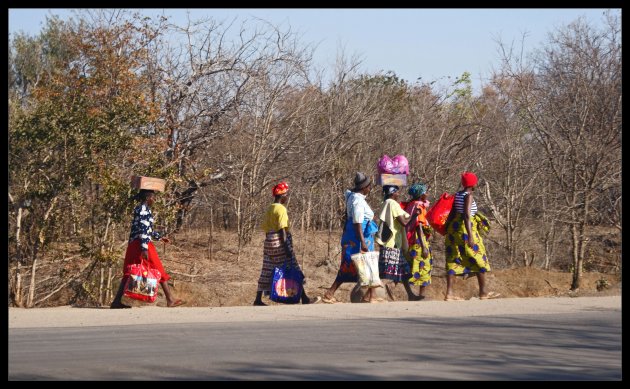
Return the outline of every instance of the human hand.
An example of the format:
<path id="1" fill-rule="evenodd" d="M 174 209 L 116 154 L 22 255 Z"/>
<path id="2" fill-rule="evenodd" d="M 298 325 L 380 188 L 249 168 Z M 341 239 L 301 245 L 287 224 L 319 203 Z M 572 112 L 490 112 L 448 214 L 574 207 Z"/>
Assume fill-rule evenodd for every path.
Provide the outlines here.
<path id="1" fill-rule="evenodd" d="M 470 234 L 468 241 L 467 239 L 467 244 L 472 248 L 473 248 L 475 244 L 475 240 L 473 236 L 471 235 Z"/>
<path id="2" fill-rule="evenodd" d="M 422 256 L 423 258 L 427 258 L 429 254 L 429 250 L 425 247 L 423 247 L 422 250 Z"/>
<path id="3" fill-rule="evenodd" d="M 145 260 L 148 260 L 148 250 L 142 250 L 141 253 L 141 258 Z"/>
<path id="4" fill-rule="evenodd" d="M 367 246 L 363 241 L 361 244 L 361 252 L 367 252 L 369 251 Z"/>

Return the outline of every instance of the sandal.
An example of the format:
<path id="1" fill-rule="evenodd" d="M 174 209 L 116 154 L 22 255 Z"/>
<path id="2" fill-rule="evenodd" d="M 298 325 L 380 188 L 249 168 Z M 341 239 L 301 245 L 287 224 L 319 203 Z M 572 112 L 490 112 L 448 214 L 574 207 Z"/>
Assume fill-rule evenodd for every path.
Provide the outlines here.
<path id="1" fill-rule="evenodd" d="M 323 296 L 321 299 L 323 303 L 332 304 L 338 303 L 340 302 L 333 297 L 327 298 L 329 297 Z"/>
<path id="2" fill-rule="evenodd" d="M 497 298 L 501 296 L 501 294 L 494 292 L 489 292 L 487 295 L 483 296 L 479 296 L 479 298 L 480 300 L 493 299 Z"/>
<path id="3" fill-rule="evenodd" d="M 180 299 L 177 299 L 173 304 L 169 305 L 166 306 L 170 308 L 171 308 L 179 306 L 185 304 L 186 302 Z"/>
<path id="4" fill-rule="evenodd" d="M 444 300 L 445 301 L 464 301 L 465 299 L 461 297 L 457 296 L 446 296 Z"/>

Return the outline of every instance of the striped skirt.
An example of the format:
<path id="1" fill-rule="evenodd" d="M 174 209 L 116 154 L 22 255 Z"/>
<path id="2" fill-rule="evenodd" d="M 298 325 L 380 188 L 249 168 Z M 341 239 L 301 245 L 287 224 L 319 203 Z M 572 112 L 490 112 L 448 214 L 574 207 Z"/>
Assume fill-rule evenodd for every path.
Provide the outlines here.
<path id="1" fill-rule="evenodd" d="M 280 233 L 276 232 L 270 232 L 266 234 L 266 238 L 264 242 L 263 263 L 260 276 L 258 282 L 258 286 L 257 291 L 262 291 L 268 293 L 271 291 L 271 287 L 275 266 L 281 266 L 287 260 L 286 251 L 284 246 L 282 243 Z M 292 238 L 291 234 L 287 231 L 287 244 L 289 249 L 290 255 L 289 261 L 296 267 L 301 270 L 301 269 L 295 257 L 293 250 Z"/>

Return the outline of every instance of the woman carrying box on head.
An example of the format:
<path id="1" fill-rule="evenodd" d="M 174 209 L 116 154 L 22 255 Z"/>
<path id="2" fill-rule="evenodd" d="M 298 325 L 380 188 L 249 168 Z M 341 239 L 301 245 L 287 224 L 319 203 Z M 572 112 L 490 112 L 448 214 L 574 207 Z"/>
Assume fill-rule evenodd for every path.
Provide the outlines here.
<path id="1" fill-rule="evenodd" d="M 171 277 L 166 273 L 151 238 L 167 243 L 171 241 L 167 238 L 162 236 L 157 232 L 153 230 L 154 219 L 150 208 L 154 201 L 155 191 L 143 189 L 134 197 L 141 202 L 134 208 L 134 215 L 131 226 L 131 230 L 123 267 L 123 273 L 132 264 L 140 264 L 143 260 L 148 261 L 151 267 L 159 270 L 161 275 L 160 284 L 162 286 L 167 302 L 167 307 L 175 307 L 186 303 L 179 299 L 174 298 L 167 282 Z M 125 274 L 122 279 L 117 293 L 110 307 L 111 309 L 132 308 L 121 301 L 129 275 Z"/>

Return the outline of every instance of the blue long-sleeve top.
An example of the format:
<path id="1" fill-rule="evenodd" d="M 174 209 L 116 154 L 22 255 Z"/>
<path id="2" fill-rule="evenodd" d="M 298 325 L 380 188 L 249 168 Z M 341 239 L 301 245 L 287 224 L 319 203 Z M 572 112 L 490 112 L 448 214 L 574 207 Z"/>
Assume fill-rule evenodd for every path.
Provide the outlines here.
<path id="1" fill-rule="evenodd" d="M 151 210 L 145 203 L 135 206 L 133 215 L 134 215 L 131 226 L 131 231 L 129 239 L 129 243 L 136 239 L 140 239 L 142 250 L 147 251 L 148 249 L 148 244 L 152 239 L 157 240 L 161 239 L 161 234 L 153 230 L 154 219 Z"/>

